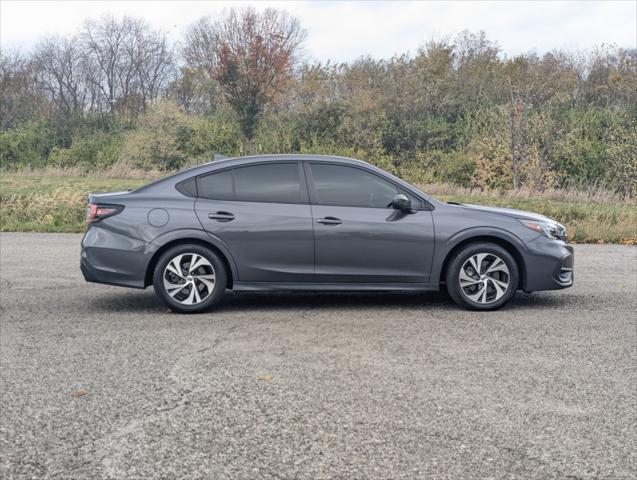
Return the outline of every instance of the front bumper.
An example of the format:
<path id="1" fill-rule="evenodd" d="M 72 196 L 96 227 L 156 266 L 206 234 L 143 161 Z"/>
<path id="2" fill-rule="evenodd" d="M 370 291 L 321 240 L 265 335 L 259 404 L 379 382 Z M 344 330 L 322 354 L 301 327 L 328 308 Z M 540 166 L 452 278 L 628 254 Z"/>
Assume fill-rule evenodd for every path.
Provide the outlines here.
<path id="1" fill-rule="evenodd" d="M 574 250 L 572 246 L 561 241 L 548 239 L 542 235 L 527 244 L 528 249 L 525 257 L 526 280 L 522 288 L 528 292 L 532 291 L 551 290 L 567 288 L 572 286 L 574 281 Z"/>

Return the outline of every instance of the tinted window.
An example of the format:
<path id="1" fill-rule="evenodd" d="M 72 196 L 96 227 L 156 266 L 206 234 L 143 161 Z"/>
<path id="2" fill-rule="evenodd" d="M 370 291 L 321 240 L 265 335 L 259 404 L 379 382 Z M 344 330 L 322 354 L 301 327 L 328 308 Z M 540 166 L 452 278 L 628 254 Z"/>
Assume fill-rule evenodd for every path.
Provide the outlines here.
<path id="1" fill-rule="evenodd" d="M 393 197 L 399 190 L 395 185 L 382 179 L 376 175 L 366 172 L 358 168 L 338 165 L 313 163 L 310 165 L 317 198 L 319 204 L 358 207 L 386 208 L 390 205 Z"/>
<path id="2" fill-rule="evenodd" d="M 192 178 L 187 180 L 183 181 L 176 185 L 176 188 L 183 194 L 187 196 L 195 197 L 197 196 L 196 183 L 196 178 Z"/>
<path id="3" fill-rule="evenodd" d="M 297 163 L 282 163 L 278 164 L 269 164 L 241 167 L 234 169 L 236 199 L 240 201 L 269 202 L 276 203 L 305 203 L 299 178 L 299 168 Z"/>
<path id="4" fill-rule="evenodd" d="M 204 198 L 220 200 L 234 200 L 233 187 L 233 177 L 232 170 L 227 170 L 222 172 L 212 174 L 197 178 L 197 184 L 198 196 Z"/>

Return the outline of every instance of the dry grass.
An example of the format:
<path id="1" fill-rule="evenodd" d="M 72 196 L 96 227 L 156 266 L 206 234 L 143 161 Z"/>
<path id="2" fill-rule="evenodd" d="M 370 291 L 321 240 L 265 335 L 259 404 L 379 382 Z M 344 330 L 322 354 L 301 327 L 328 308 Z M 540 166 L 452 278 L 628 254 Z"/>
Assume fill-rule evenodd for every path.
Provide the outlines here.
<path id="1" fill-rule="evenodd" d="M 8 174 L 4 172 L 0 178 L 0 231 L 82 232 L 85 228 L 86 193 L 132 189 L 166 174 L 159 172 L 141 172 L 119 168 L 113 171 L 99 173 L 89 176 L 72 174 L 77 172 L 70 170 L 49 169 Z M 545 190 L 541 192 L 520 190 L 513 192 L 483 192 L 450 185 L 436 184 L 422 186 L 423 190 L 441 200 L 508 207 L 540 213 L 555 219 L 568 226 L 570 239 L 579 243 L 596 243 L 600 242 L 637 244 L 637 205 L 634 199 L 623 199 L 603 189 L 585 189 Z"/>
<path id="2" fill-rule="evenodd" d="M 70 170 L 49 169 L 34 171 L 25 171 L 18 173 L 2 173 L 0 177 L 0 231 L 80 232 L 85 229 L 87 192 L 103 192 L 132 189 L 149 181 L 145 180 L 133 178 L 109 178 L 102 174 L 93 176 L 72 176 Z"/>
<path id="3" fill-rule="evenodd" d="M 25 168 L 15 172 L 1 172 L 2 177 L 47 177 L 78 178 L 87 177 L 109 179 L 124 179 L 151 180 L 159 178 L 166 175 L 168 173 L 157 170 L 147 170 L 134 168 L 123 162 L 118 162 L 104 170 L 92 171 L 87 171 L 86 168 L 78 167 L 70 167 L 64 168 L 48 166 L 43 168 L 33 169 Z"/>
<path id="4" fill-rule="evenodd" d="M 41 192 L 33 192 L 26 194 L 16 193 L 2 196 L 0 206 L 0 231 L 45 231 L 74 232 L 83 229 L 86 216 L 86 195 L 71 188 L 62 187 L 51 190 L 45 193 Z"/>
<path id="5" fill-rule="evenodd" d="M 514 199 L 532 199 L 551 200 L 565 202 L 579 202 L 601 204 L 620 204 L 637 205 L 637 198 L 630 198 L 602 187 L 592 186 L 570 186 L 562 189 L 550 188 L 538 190 L 523 188 L 501 192 L 493 191 L 485 191 L 480 189 L 463 187 L 451 184 L 440 183 L 436 184 L 427 184 L 418 186 L 422 190 L 433 196 L 446 196 L 479 197 Z"/>

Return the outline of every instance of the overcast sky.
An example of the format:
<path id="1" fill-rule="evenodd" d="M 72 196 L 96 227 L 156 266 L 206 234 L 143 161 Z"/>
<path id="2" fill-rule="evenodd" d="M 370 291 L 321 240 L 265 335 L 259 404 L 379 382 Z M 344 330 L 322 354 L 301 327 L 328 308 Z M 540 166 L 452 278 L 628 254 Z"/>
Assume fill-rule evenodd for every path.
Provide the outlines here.
<path id="1" fill-rule="evenodd" d="M 2 48 L 19 48 L 26 53 L 44 34 L 68 34 L 76 32 L 86 18 L 95 18 L 107 13 L 142 17 L 156 27 L 170 32 L 171 38 L 178 41 L 186 27 L 201 16 L 218 14 L 225 7 L 251 4 L 259 9 L 269 7 L 282 8 L 297 16 L 307 31 L 306 56 L 310 59 L 320 60 L 347 61 L 366 54 L 383 59 L 397 53 L 415 53 L 418 47 L 430 39 L 450 37 L 465 29 L 472 31 L 484 30 L 490 39 L 496 41 L 507 55 L 534 50 L 539 53 L 555 49 L 587 49 L 603 43 L 631 47 L 637 47 L 637 0 L 617 1 L 557 1 L 385 2 L 339 2 L 333 1 L 273 2 L 149 1 L 22 1 L 2 0 L 0 5 Z"/>

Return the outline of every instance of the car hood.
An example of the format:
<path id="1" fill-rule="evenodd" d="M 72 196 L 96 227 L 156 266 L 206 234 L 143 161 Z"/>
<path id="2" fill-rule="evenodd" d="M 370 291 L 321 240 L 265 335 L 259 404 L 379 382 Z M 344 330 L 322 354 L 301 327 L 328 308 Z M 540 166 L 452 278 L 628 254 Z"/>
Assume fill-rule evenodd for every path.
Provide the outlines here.
<path id="1" fill-rule="evenodd" d="M 520 219 L 543 221 L 556 222 L 552 219 L 542 215 L 530 212 L 507 208 L 485 206 L 468 204 L 459 204 L 458 207 L 471 210 L 489 213 L 499 214 Z"/>

